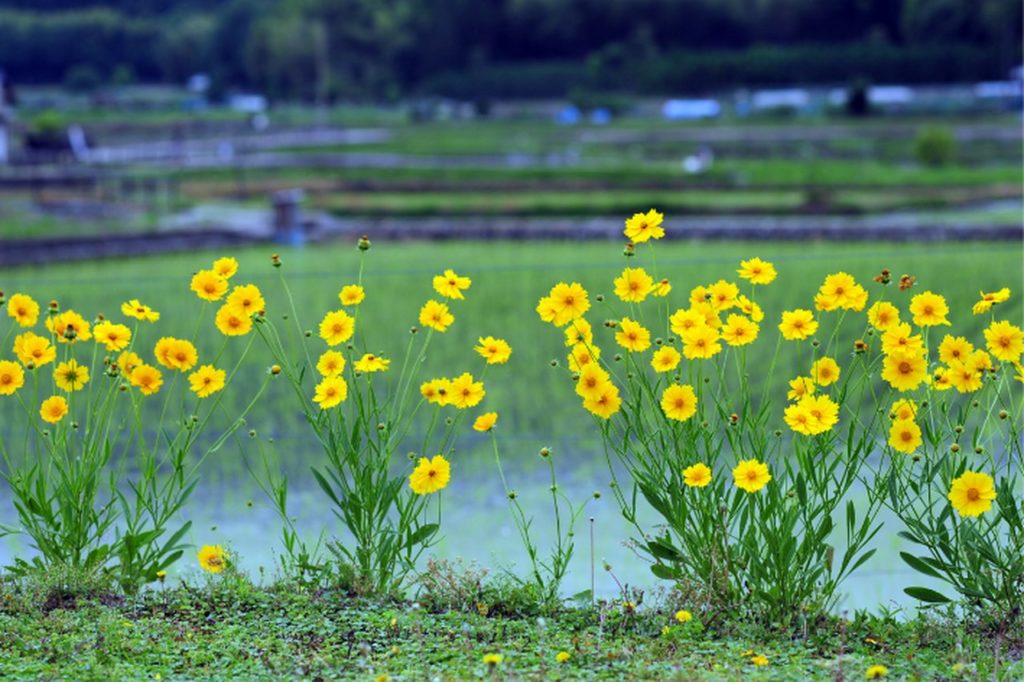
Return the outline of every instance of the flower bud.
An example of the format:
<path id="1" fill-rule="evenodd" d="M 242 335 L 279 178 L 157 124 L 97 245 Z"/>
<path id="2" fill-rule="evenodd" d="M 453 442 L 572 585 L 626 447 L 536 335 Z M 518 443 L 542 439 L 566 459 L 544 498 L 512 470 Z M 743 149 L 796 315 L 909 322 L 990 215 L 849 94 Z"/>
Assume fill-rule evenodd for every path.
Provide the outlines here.
<path id="1" fill-rule="evenodd" d="M 613 360 L 616 362 L 621 362 L 623 358 L 622 355 L 617 353 L 614 357 L 613 355 Z"/>
<path id="2" fill-rule="evenodd" d="M 279 254 L 275 253 L 271 255 L 271 262 L 272 266 L 276 268 L 280 268 L 282 264 L 281 258 L 280 258 Z"/>
<path id="3" fill-rule="evenodd" d="M 625 246 L 623 251 L 623 255 L 627 257 L 633 257 L 635 254 L 635 244 L 631 242 L 627 242 Z"/>
<path id="4" fill-rule="evenodd" d="M 0 289 L 0 305 L 3 305 L 5 302 L 5 296 L 4 292 Z"/>
<path id="5" fill-rule="evenodd" d="M 362 235 L 358 241 L 357 246 L 359 250 L 364 252 L 370 249 L 371 243 L 367 235 Z"/>
<path id="6" fill-rule="evenodd" d="M 248 433 L 248 434 L 250 438 L 254 438 L 258 435 L 257 434 L 256 430 L 250 430 Z"/>
<path id="7" fill-rule="evenodd" d="M 507 491 L 507 496 L 509 500 L 514 500 L 517 498 L 517 494 L 515 490 L 511 490 Z"/>
<path id="8" fill-rule="evenodd" d="M 998 414 L 999 419 L 1004 420 L 1008 418 L 1008 412 L 1005 410 L 1001 410 Z"/>
<path id="9" fill-rule="evenodd" d="M 26 364 L 26 369 L 30 371 L 35 369 L 36 366 L 34 362 L 30 361 Z"/>
<path id="10" fill-rule="evenodd" d="M 542 447 L 539 452 L 539 454 L 542 458 L 546 458 L 550 456 L 551 452 L 551 450 L 547 447 Z"/>
<path id="11" fill-rule="evenodd" d="M 950 447 L 950 451 L 953 453 L 957 453 L 960 451 L 960 447 L 958 443 L 953 443 Z"/>
<path id="12" fill-rule="evenodd" d="M 270 370 L 270 374 L 274 376 L 276 376 L 280 374 L 282 370 L 282 369 L 279 365 L 275 364 L 271 366 Z"/>
<path id="13" fill-rule="evenodd" d="M 50 300 L 48 307 L 48 311 L 50 315 L 56 315 L 59 311 L 59 303 L 55 300 Z"/>
<path id="14" fill-rule="evenodd" d="M 984 448 L 980 446 L 976 446 L 974 450 L 976 454 L 980 455 L 984 453 Z"/>
<path id="15" fill-rule="evenodd" d="M 550 366 L 553 367 L 558 367 L 559 363 L 557 359 L 552 359 L 550 362 Z"/>
<path id="16" fill-rule="evenodd" d="M 312 337 L 312 331 L 310 330 L 305 330 L 304 332 L 304 336 L 305 338 L 309 338 Z"/>
<path id="17" fill-rule="evenodd" d="M 954 428 L 954 432 L 957 434 L 961 434 L 963 432 L 963 428 L 962 425 L 956 425 Z"/>
<path id="18" fill-rule="evenodd" d="M 597 500 L 601 498 L 601 494 L 600 491 L 595 490 L 592 494 L 593 499 Z"/>
<path id="19" fill-rule="evenodd" d="M 597 294 L 594 299 L 598 302 L 603 302 L 605 299 L 603 294 Z"/>

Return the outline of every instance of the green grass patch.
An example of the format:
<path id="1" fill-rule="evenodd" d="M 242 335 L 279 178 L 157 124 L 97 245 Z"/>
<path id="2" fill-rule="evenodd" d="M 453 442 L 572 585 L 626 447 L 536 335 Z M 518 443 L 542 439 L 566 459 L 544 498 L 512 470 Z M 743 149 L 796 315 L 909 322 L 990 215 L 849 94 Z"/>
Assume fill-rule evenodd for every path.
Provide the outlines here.
<path id="1" fill-rule="evenodd" d="M 335 588 L 311 591 L 284 583 L 258 589 L 239 576 L 222 576 L 148 592 L 139 600 L 127 602 L 112 596 L 39 600 L 21 585 L 0 585 L 0 675 L 8 679 L 197 679 L 227 680 L 354 679 L 371 680 L 491 678 L 495 679 L 794 680 L 863 679 L 870 665 L 886 665 L 892 679 L 1017 679 L 1023 672 L 1019 634 L 997 639 L 985 628 L 938 613 L 906 622 L 861 614 L 807 623 L 800 633 L 778 632 L 726 619 L 708 619 L 701 613 L 684 626 L 673 618 L 678 602 L 670 595 L 650 598 L 633 613 L 617 602 L 538 613 L 517 607 L 513 588 L 483 589 L 477 600 L 441 607 L 427 599 L 382 603 L 354 599 Z M 485 655 L 501 655 L 500 663 L 487 665 Z M 753 655 L 765 656 L 767 665 L 753 665 Z"/>

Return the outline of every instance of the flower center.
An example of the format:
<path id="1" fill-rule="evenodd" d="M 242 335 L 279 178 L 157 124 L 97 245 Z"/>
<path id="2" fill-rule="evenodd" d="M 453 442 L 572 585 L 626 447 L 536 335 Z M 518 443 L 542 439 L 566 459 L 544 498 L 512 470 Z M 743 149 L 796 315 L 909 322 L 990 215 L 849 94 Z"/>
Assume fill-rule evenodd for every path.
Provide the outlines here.
<path id="1" fill-rule="evenodd" d="M 970 501 L 977 501 L 980 497 L 980 492 L 975 488 L 970 488 L 967 492 L 967 499 Z"/>

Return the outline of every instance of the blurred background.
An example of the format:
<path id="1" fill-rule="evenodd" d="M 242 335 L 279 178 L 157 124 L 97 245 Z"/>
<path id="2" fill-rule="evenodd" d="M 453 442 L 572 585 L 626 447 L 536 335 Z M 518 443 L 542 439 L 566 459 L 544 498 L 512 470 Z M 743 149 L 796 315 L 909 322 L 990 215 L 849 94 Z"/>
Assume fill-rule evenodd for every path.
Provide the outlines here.
<path id="1" fill-rule="evenodd" d="M 679 306 L 692 286 L 733 276 L 739 260 L 755 255 L 776 262 L 781 277 L 761 298 L 769 332 L 782 309 L 808 300 L 826 272 L 844 269 L 866 283 L 885 266 L 949 297 L 957 330 L 978 341 L 982 324 L 967 312 L 979 289 L 1014 288 L 1005 316 L 1020 323 L 1024 268 L 1022 208 L 1022 13 L 1020 0 L 232 0 L 0 0 L 0 290 L 56 299 L 86 315 L 115 314 L 122 300 L 140 298 L 164 313 L 165 333 L 192 328 L 199 304 L 187 289 L 190 275 L 220 255 L 237 255 L 243 266 L 238 278 L 262 286 L 272 312 L 285 306 L 267 256 L 279 251 L 308 326 L 337 304 L 336 291 L 356 277 L 355 239 L 369 234 L 366 325 L 385 354 L 399 356 L 433 274 L 449 266 L 474 278 L 473 288 L 427 371 L 461 373 L 477 335 L 506 336 L 516 349 L 510 367 L 489 374 L 486 407 L 502 413 L 501 434 L 521 499 L 544 515 L 545 471 L 534 464 L 538 447 L 553 446 L 571 494 L 579 501 L 607 488 L 608 476 L 596 431 L 551 359 L 565 360 L 560 335 L 538 321 L 532 308 L 554 281 L 574 279 L 605 293 L 621 259 L 622 219 L 653 207 L 665 212 L 669 239 L 658 256 L 659 275 L 672 279 Z M 249 479 L 246 447 L 210 460 L 191 509 L 194 542 L 231 544 L 250 570 L 273 569 L 273 513 Z M 457 461 L 449 509 L 474 509 L 451 518 L 439 553 L 496 567 L 523 560 L 483 441 L 469 434 Z M 272 438 L 293 480 L 295 515 L 310 533 L 330 522 L 307 471 L 319 448 L 281 389 L 250 420 L 262 439 Z M 897 526 L 890 523 L 880 541 L 883 549 L 848 587 L 847 607 L 904 606 Z M 652 585 L 655 579 L 621 542 L 630 534 L 607 494 L 586 508 L 598 527 L 598 553 L 628 582 Z M 260 381 L 254 371 L 225 407 L 225 425 Z M 586 588 L 590 571 L 581 555 L 566 591 Z M 0 432 L 10 437 L 16 406 L 0 403 Z M 0 561 L 31 550 L 11 539 L 0 542 Z M 201 354 L 217 347 L 212 323 L 198 339 Z M 794 357 L 774 387 L 804 369 Z M 14 513 L 0 494 L 0 522 Z"/>

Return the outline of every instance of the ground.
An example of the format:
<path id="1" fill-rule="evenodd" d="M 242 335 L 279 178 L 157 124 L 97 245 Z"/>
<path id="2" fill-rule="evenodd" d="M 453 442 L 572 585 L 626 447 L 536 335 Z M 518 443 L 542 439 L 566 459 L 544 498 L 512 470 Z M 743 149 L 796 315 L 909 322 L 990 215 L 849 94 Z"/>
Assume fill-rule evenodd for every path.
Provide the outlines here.
<path id="1" fill-rule="evenodd" d="M 137 600 L 113 598 L 38 601 L 38 593 L 7 584 L 0 594 L 0 676 L 9 679 L 216 679 L 333 679 L 452 680 L 473 679 L 824 680 L 863 679 L 870 665 L 886 665 L 892 679 L 1019 679 L 1024 672 L 1019 642 L 1002 640 L 998 670 L 993 670 L 996 642 L 971 626 L 936 612 L 907 622 L 861 615 L 803 624 L 794 631 L 778 632 L 733 621 L 704 628 L 698 619 L 681 625 L 666 601 L 641 605 L 634 614 L 613 603 L 541 613 L 521 603 L 477 602 L 440 610 L 430 599 L 381 603 L 356 599 L 332 589 L 309 590 L 282 582 L 264 590 L 236 576 L 218 576 L 209 581 L 197 578 L 178 587 L 152 590 Z M 492 667 L 483 662 L 486 654 L 501 654 L 502 662 Z M 767 666 L 750 662 L 755 654 L 767 657 Z M 558 663 L 556 655 L 567 651 L 569 660 Z"/>

